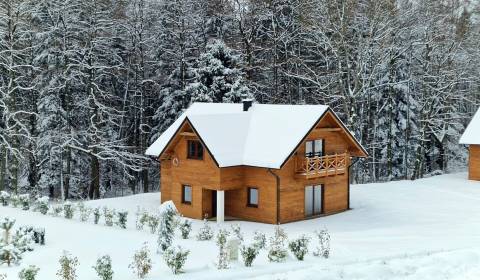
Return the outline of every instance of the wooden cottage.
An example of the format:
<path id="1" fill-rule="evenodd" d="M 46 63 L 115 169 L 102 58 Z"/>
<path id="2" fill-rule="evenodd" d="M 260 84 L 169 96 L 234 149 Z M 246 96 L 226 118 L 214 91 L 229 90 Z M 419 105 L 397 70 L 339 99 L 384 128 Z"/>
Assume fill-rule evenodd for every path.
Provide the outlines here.
<path id="1" fill-rule="evenodd" d="M 182 114 L 160 137 L 147 151 L 147 155 L 158 157 L 161 163 L 161 202 L 172 200 L 183 216 L 199 219 L 207 216 L 221 222 L 227 217 L 274 224 L 295 221 L 318 216 L 337 213 L 349 209 L 350 192 L 349 177 L 349 169 L 352 157 L 367 157 L 367 152 L 328 106 L 316 105 L 272 105 L 254 104 L 250 101 L 245 101 L 241 104 L 195 103 Z"/>
<path id="2" fill-rule="evenodd" d="M 460 140 L 460 143 L 463 144 L 469 145 L 469 180 L 475 180 L 480 181 L 480 108 L 479 108 Z"/>

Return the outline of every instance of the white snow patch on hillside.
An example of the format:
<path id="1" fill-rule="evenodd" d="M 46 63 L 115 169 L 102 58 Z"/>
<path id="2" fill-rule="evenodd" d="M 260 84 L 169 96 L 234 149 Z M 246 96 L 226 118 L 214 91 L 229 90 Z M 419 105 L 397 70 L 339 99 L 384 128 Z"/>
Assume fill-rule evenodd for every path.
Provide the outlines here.
<path id="1" fill-rule="evenodd" d="M 304 262 L 298 262 L 291 257 L 283 264 L 269 264 L 264 250 L 251 267 L 246 269 L 241 263 L 234 263 L 229 270 L 217 271 L 213 264 L 217 251 L 214 241 L 198 242 L 192 237 L 188 240 L 181 240 L 177 232 L 175 243 L 191 250 L 185 269 L 185 274 L 174 277 L 156 252 L 156 235 L 134 230 L 134 213 L 138 205 L 154 212 L 160 208 L 160 193 L 155 193 L 86 202 L 91 206 L 106 206 L 130 211 L 128 229 L 111 228 L 75 220 L 71 221 L 7 207 L 0 207 L 0 218 L 9 216 L 17 219 L 17 225 L 32 225 L 46 228 L 47 245 L 26 254 L 21 266 L 8 268 L 1 265 L 0 273 L 7 273 L 9 280 L 17 278 L 17 273 L 22 267 L 32 264 L 41 267 L 38 280 L 48 280 L 57 279 L 55 273 L 58 268 L 58 259 L 64 249 L 79 257 L 80 265 L 78 274 L 80 280 L 92 280 L 97 279 L 92 267 L 97 257 L 109 253 L 112 257 L 116 280 L 135 280 L 128 267 L 134 251 L 140 248 L 143 242 L 148 242 L 154 262 L 153 270 L 147 279 L 249 279 L 266 280 L 289 279 L 407 279 L 425 280 L 450 279 L 456 280 L 480 279 L 480 182 L 468 181 L 465 173 L 439 176 L 415 181 L 406 181 L 352 186 L 351 194 L 353 210 L 331 216 L 283 225 L 290 238 L 304 233 L 312 234 L 314 230 L 328 228 L 332 236 L 332 255 L 328 261 L 308 255 Z M 271 235 L 274 226 L 259 223 L 239 222 L 248 240 L 256 229 Z M 201 221 L 193 221 L 193 236 L 201 225 Z M 228 228 L 235 222 L 227 222 L 224 226 Z"/>

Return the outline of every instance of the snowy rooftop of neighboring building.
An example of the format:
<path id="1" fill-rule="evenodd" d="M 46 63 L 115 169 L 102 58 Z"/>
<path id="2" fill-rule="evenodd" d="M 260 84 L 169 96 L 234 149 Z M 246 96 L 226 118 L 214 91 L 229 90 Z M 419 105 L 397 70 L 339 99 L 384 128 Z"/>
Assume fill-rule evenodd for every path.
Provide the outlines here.
<path id="1" fill-rule="evenodd" d="M 291 153 L 327 110 L 329 106 L 319 105 L 277 105 L 253 104 L 247 111 L 243 111 L 243 104 L 213 103 L 194 103 L 147 149 L 146 155 L 159 156 L 167 146 L 174 135 L 187 118 L 217 162 L 219 167 L 223 167 L 243 165 L 270 168 L 279 168 Z"/>
<path id="2" fill-rule="evenodd" d="M 472 144 L 477 145 L 475 144 L 480 144 L 480 108 L 479 108 L 462 136 L 460 139 L 460 144 Z"/>

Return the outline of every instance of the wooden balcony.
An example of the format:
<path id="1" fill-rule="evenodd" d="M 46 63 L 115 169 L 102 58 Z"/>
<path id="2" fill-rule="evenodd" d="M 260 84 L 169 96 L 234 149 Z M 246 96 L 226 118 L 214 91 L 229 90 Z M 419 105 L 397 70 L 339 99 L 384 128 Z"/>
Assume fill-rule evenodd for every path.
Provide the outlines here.
<path id="1" fill-rule="evenodd" d="M 296 157 L 296 177 L 299 178 L 310 179 L 323 177 L 340 175 L 346 173 L 348 168 L 348 153 L 331 155 L 319 157 Z"/>

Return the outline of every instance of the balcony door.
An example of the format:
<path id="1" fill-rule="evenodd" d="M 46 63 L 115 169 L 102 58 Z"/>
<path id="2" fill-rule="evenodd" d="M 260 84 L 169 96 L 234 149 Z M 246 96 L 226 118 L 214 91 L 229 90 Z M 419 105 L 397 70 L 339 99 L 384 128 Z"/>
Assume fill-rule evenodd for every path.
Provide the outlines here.
<path id="1" fill-rule="evenodd" d="M 317 185 L 313 186 L 306 186 L 305 189 L 305 217 L 309 217 L 322 214 L 323 212 L 323 204 L 324 186 L 322 185 Z"/>
<path id="2" fill-rule="evenodd" d="M 322 139 L 317 139 L 319 140 L 314 140 L 306 141 L 305 152 L 305 156 L 308 157 L 313 157 L 317 156 L 319 157 L 324 156 L 324 140 Z"/>

